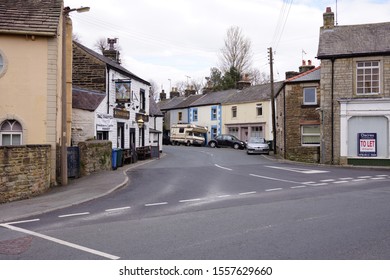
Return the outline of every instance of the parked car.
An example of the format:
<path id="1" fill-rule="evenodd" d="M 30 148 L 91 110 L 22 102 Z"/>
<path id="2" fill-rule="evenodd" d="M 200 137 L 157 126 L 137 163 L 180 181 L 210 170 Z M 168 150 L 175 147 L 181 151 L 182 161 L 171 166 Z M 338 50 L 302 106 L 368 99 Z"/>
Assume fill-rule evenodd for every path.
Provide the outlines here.
<path id="1" fill-rule="evenodd" d="M 263 138 L 255 137 L 251 137 L 247 143 L 246 146 L 247 150 L 247 154 L 269 154 L 270 149 L 269 146 L 268 142 Z"/>
<path id="2" fill-rule="evenodd" d="M 235 149 L 244 149 L 246 145 L 244 144 L 246 143 L 237 138 L 233 135 L 226 134 L 222 134 L 209 141 L 208 145 L 212 148 L 219 147 L 231 147 Z"/>

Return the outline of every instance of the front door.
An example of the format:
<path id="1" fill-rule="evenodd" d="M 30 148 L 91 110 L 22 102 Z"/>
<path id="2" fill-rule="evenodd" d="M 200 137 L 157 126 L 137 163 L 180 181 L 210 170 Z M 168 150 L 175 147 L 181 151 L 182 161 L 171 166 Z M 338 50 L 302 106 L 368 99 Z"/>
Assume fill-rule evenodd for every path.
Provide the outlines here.
<path id="1" fill-rule="evenodd" d="M 241 127 L 240 140 L 246 142 L 248 141 L 248 127 Z"/>
<path id="2" fill-rule="evenodd" d="M 122 148 L 123 150 L 124 146 L 124 123 L 118 122 L 117 125 L 117 148 Z"/>

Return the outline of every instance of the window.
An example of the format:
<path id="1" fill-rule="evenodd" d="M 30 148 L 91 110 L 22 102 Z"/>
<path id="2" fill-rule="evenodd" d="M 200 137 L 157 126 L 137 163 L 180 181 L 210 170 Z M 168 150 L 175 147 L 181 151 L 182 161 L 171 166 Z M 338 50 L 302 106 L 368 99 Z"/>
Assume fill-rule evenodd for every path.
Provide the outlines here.
<path id="1" fill-rule="evenodd" d="M 312 87 L 308 88 L 304 88 L 303 93 L 303 105 L 317 105 L 317 101 L 316 88 Z"/>
<path id="2" fill-rule="evenodd" d="M 22 127 L 20 123 L 18 121 L 14 120 L 6 120 L 1 124 L 0 129 L 0 145 L 2 146 L 17 145 L 21 145 L 22 143 Z"/>
<path id="3" fill-rule="evenodd" d="M 257 126 L 259 127 L 252 127 L 251 130 L 251 137 L 253 137 L 262 138 L 263 136 L 263 127 L 261 126 Z"/>
<path id="4" fill-rule="evenodd" d="M 211 137 L 213 138 L 217 137 L 218 133 L 218 129 L 217 126 L 212 126 L 211 129 Z"/>
<path id="5" fill-rule="evenodd" d="M 193 109 L 192 113 L 193 111 L 193 113 L 192 117 L 193 121 L 198 121 L 198 110 L 197 109 Z"/>
<path id="6" fill-rule="evenodd" d="M 263 111 L 262 104 L 256 104 L 256 114 L 257 116 L 261 116 L 263 115 Z"/>
<path id="7" fill-rule="evenodd" d="M 211 120 L 217 120 L 217 107 L 215 106 L 214 105 L 211 109 Z"/>
<path id="8" fill-rule="evenodd" d="M 318 125 L 305 125 L 301 126 L 301 140 L 302 146 L 319 146 L 320 144 L 320 126 Z"/>
<path id="9" fill-rule="evenodd" d="M 6 61 L 5 57 L 1 51 L 0 49 L 0 77 L 5 73 L 6 69 Z"/>
<path id="10" fill-rule="evenodd" d="M 232 118 L 236 118 L 237 116 L 237 106 L 233 106 L 231 109 L 232 113 Z"/>
<path id="11" fill-rule="evenodd" d="M 228 129 L 228 133 L 237 137 L 238 137 L 238 133 L 239 129 L 238 127 L 229 127 Z"/>
<path id="12" fill-rule="evenodd" d="M 97 131 L 97 140 L 109 140 L 109 132 L 107 131 Z"/>
<path id="13" fill-rule="evenodd" d="M 145 91 L 144 89 L 140 89 L 140 111 L 144 111 L 144 113 L 146 109 L 145 102 L 146 102 L 145 95 Z"/>
<path id="14" fill-rule="evenodd" d="M 379 94 L 380 90 L 380 61 L 365 61 L 363 62 L 357 62 L 357 72 L 356 79 L 357 77 L 356 90 L 358 95 L 367 94 Z"/>
<path id="15" fill-rule="evenodd" d="M 178 112 L 178 121 L 181 122 L 182 120 L 182 112 Z"/>

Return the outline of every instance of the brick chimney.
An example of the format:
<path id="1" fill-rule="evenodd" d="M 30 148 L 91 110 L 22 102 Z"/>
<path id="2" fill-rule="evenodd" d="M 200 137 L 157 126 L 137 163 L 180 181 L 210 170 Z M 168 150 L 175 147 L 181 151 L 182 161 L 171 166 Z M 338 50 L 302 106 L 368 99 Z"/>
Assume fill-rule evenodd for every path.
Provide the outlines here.
<path id="1" fill-rule="evenodd" d="M 238 90 L 242 90 L 243 89 L 251 86 L 251 82 L 250 79 L 249 74 L 244 74 L 241 80 L 237 82 L 237 88 Z"/>
<path id="2" fill-rule="evenodd" d="M 119 51 L 115 49 L 114 44 L 116 44 L 118 39 L 116 38 L 112 39 L 108 38 L 107 40 L 108 46 L 109 44 L 109 49 L 107 50 L 103 50 L 103 54 L 104 56 L 109 58 L 116 62 L 116 63 L 120 64 L 120 55 Z"/>
<path id="3" fill-rule="evenodd" d="M 185 97 L 187 97 L 191 95 L 195 95 L 196 93 L 196 91 L 193 85 L 192 85 L 188 87 L 187 88 L 185 91 Z"/>
<path id="4" fill-rule="evenodd" d="M 180 96 L 180 92 L 178 91 L 177 87 L 172 87 L 172 89 L 170 93 L 170 98 L 178 97 Z"/>
<path id="5" fill-rule="evenodd" d="M 308 60 L 308 62 L 306 66 L 306 61 L 304 60 L 303 59 L 302 64 L 299 68 L 299 73 L 302 73 L 310 70 L 315 68 L 314 64 L 313 66 L 311 60 Z"/>
<path id="6" fill-rule="evenodd" d="M 166 94 L 163 88 L 162 91 L 160 94 L 160 101 L 166 100 Z"/>
<path id="7" fill-rule="evenodd" d="M 323 15 L 323 28 L 326 29 L 333 29 L 335 25 L 334 18 L 334 13 L 332 12 L 330 7 L 328 7 L 327 6 L 326 11 Z"/>

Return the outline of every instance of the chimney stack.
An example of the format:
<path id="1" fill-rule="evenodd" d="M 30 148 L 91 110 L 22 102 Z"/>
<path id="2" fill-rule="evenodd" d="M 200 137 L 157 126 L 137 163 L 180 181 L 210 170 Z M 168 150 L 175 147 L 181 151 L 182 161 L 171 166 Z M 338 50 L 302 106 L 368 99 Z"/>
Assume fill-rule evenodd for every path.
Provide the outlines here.
<path id="1" fill-rule="evenodd" d="M 119 64 L 121 63 L 120 60 L 119 55 L 120 55 L 119 51 L 115 49 L 114 44 L 116 44 L 118 39 L 116 38 L 112 39 L 108 38 L 107 41 L 108 46 L 109 44 L 109 49 L 107 50 L 103 50 L 103 54 L 104 56 L 109 58 L 113 60 L 114 61 Z"/>
<path id="2" fill-rule="evenodd" d="M 162 89 L 162 92 L 160 94 L 160 101 L 166 100 L 166 92 L 165 94 L 164 89 Z"/>
<path id="3" fill-rule="evenodd" d="M 241 89 L 247 88 L 251 86 L 251 82 L 250 79 L 249 74 L 245 73 L 247 74 L 244 74 L 241 80 L 237 82 L 237 89 L 239 90 L 243 90 Z"/>
<path id="4" fill-rule="evenodd" d="M 309 61 L 308 59 L 308 63 L 306 66 L 306 62 L 304 59 L 302 62 L 302 66 L 299 67 L 299 73 L 303 73 L 310 70 L 315 68 L 314 64 L 313 66 L 310 59 Z"/>
<path id="5" fill-rule="evenodd" d="M 170 98 L 179 97 L 180 95 L 180 93 L 177 89 L 177 87 L 172 87 L 172 89 L 170 93 Z"/>
<path id="6" fill-rule="evenodd" d="M 323 15 L 323 28 L 326 29 L 333 29 L 335 25 L 334 18 L 334 13 L 332 12 L 330 7 L 328 7 L 327 6 L 326 11 Z"/>

